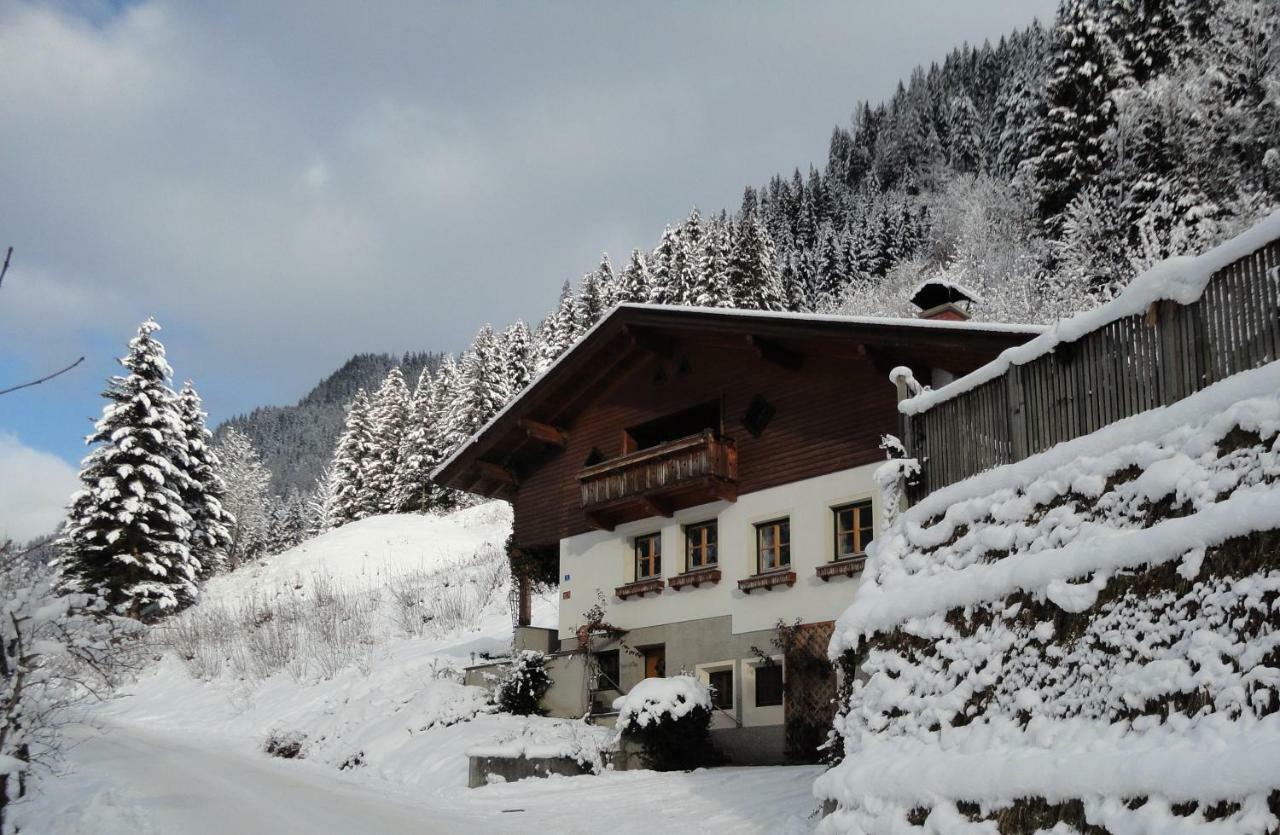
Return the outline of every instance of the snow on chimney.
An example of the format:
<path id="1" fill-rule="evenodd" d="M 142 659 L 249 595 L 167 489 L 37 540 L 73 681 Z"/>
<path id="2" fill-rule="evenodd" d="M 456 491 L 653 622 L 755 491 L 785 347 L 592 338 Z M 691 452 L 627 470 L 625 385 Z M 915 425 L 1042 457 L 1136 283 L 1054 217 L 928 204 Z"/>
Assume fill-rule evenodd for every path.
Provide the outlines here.
<path id="1" fill-rule="evenodd" d="M 972 303 L 981 301 L 981 297 L 973 291 L 955 282 L 944 279 L 929 279 L 918 285 L 912 293 L 911 300 L 920 310 L 918 317 L 924 319 L 959 321 L 965 321 L 970 318 L 969 311 Z"/>

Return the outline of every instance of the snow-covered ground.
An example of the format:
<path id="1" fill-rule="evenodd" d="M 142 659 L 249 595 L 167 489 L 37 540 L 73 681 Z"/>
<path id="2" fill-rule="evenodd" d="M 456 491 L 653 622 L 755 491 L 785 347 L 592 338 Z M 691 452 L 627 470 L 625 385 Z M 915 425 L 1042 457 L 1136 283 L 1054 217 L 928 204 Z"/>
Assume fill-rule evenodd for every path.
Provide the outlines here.
<path id="1" fill-rule="evenodd" d="M 199 605 L 154 634 L 159 658 L 115 699 L 93 710 L 67 760 L 67 775 L 42 781 L 14 816 L 33 833 L 260 833 L 522 831 L 589 832 L 606 827 L 618 832 L 804 832 L 816 823 L 812 784 L 819 768 L 729 768 L 683 774 L 624 771 L 467 788 L 467 752 L 516 748 L 571 753 L 590 761 L 611 733 L 579 722 L 494 714 L 481 689 L 460 684 L 460 670 L 477 652 L 505 652 L 511 642 L 510 581 L 501 547 L 511 526 L 508 506 L 493 502 L 442 517 L 390 516 L 360 521 L 209 583 Z M 268 757 L 263 748 L 272 740 L 301 745 L 301 759 Z M 554 623 L 556 601 L 550 595 L 534 602 L 535 623 Z"/>

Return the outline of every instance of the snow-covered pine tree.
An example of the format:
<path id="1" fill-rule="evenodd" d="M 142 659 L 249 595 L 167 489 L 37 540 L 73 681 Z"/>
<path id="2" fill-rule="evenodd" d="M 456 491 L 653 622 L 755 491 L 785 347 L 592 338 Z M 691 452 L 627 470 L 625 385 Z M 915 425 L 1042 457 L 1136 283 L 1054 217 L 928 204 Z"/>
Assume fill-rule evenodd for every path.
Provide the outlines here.
<path id="1" fill-rule="evenodd" d="M 395 512 L 396 506 L 394 488 L 401 446 L 410 423 L 410 395 L 399 367 L 393 367 L 370 403 L 370 438 L 368 451 L 363 460 L 363 472 L 360 503 L 365 510 L 365 515 L 377 515 Z"/>
<path id="2" fill-rule="evenodd" d="M 965 173 L 973 173 L 981 170 L 983 148 L 981 127 L 977 110 L 968 95 L 958 95 L 951 99 L 948 116 L 949 160 L 951 166 L 954 170 Z"/>
<path id="3" fill-rule="evenodd" d="M 200 564 L 198 575 L 202 580 L 226 567 L 227 553 L 231 545 L 231 533 L 236 521 L 223 505 L 226 488 L 218 474 L 219 462 L 213 447 L 211 434 L 205 425 L 206 417 L 200 397 L 191 381 L 186 381 L 178 396 L 178 408 L 182 421 L 187 453 L 184 464 L 189 486 L 184 495 L 184 506 L 191 519 L 189 547 L 192 555 Z"/>
<path id="4" fill-rule="evenodd" d="M 595 270 L 585 274 L 581 282 L 578 293 L 578 311 L 582 318 L 581 329 L 585 331 L 597 322 L 608 307 L 605 290 L 600 283 L 599 275 Z"/>
<path id="5" fill-rule="evenodd" d="M 304 504 L 302 497 L 294 490 L 286 496 L 269 499 L 268 528 L 261 554 L 271 556 L 282 553 L 302 542 L 306 534 L 306 526 Z"/>
<path id="6" fill-rule="evenodd" d="M 184 427 L 163 346 L 154 335 L 160 326 L 151 318 L 141 324 L 121 362 L 127 373 L 112 377 L 103 396 L 109 401 L 87 442 L 98 445 L 83 461 L 79 477 L 83 488 L 72 497 L 69 516 L 60 545 L 61 585 L 67 590 L 99 594 L 120 613 L 135 618 L 154 617 L 187 605 L 196 599 L 199 564 L 190 551 L 191 518 L 185 508 L 184 495 L 193 491 L 184 468 L 187 455 Z"/>
<path id="7" fill-rule="evenodd" d="M 556 310 L 545 319 L 539 327 L 536 354 L 537 359 L 536 370 L 540 371 L 551 365 L 562 352 L 578 338 L 582 331 L 581 325 L 584 318 L 578 300 L 574 294 L 571 285 L 566 281 L 562 287 L 559 303 Z"/>
<path id="8" fill-rule="evenodd" d="M 681 241 L 678 228 L 667 226 L 658 245 L 647 261 L 650 270 L 649 293 L 647 301 L 657 304 L 678 304 L 680 289 L 677 283 L 678 260 Z"/>
<path id="9" fill-rule="evenodd" d="M 410 405 L 410 419 L 401 446 L 394 488 L 395 512 L 404 513 L 425 512 L 433 508 L 436 490 L 429 476 L 441 459 L 434 434 L 438 429 L 438 415 L 433 412 L 435 387 L 429 372 L 424 368 L 417 383 Z"/>
<path id="10" fill-rule="evenodd" d="M 224 506 L 235 520 L 231 533 L 231 541 L 227 552 L 229 568 L 234 569 L 243 563 L 259 556 L 266 545 L 269 530 L 270 472 L 262 463 L 250 439 L 240 431 L 232 428 L 225 433 L 216 451 L 219 463 L 217 472 L 225 486 Z"/>
<path id="11" fill-rule="evenodd" d="M 750 211 L 740 218 L 732 242 L 729 263 L 729 275 L 735 307 L 747 309 L 784 310 L 785 306 L 771 239 L 754 212 Z"/>
<path id="12" fill-rule="evenodd" d="M 331 465 L 334 490 L 329 512 L 331 522 L 335 528 L 363 518 L 369 514 L 368 508 L 362 503 L 366 493 L 364 486 L 365 463 L 372 448 L 372 426 L 369 400 L 364 390 L 360 388 L 348 409 L 343 432 L 339 438 Z"/>
<path id="13" fill-rule="evenodd" d="M 464 355 L 459 370 L 459 383 L 449 406 L 447 422 L 449 434 L 446 440 L 449 450 L 455 449 L 487 423 L 506 404 L 506 389 L 504 367 L 500 349 L 491 327 L 486 324 L 477 334 L 469 351 Z"/>
<path id="14" fill-rule="evenodd" d="M 1051 72 L 1046 90 L 1047 113 L 1040 138 L 1041 148 L 1035 163 L 1035 176 L 1039 194 L 1039 215 L 1056 233 L 1060 217 L 1075 196 L 1103 170 L 1108 162 L 1103 137 L 1113 124 L 1114 106 L 1112 96 L 1121 84 L 1117 50 L 1108 38 L 1098 0 L 1064 0 L 1059 10 L 1054 36 Z"/>
<path id="15" fill-rule="evenodd" d="M 332 510 L 336 497 L 336 484 L 333 467 L 330 463 L 324 467 L 314 486 L 307 495 L 304 506 L 305 534 L 307 538 L 318 536 L 336 527 L 332 517 Z"/>
<path id="16" fill-rule="evenodd" d="M 463 381 L 460 369 L 452 356 L 446 354 L 433 378 L 427 415 L 424 421 L 429 428 L 428 437 L 431 453 L 435 458 L 435 466 L 442 462 L 454 451 L 449 439 L 455 435 L 450 424 L 451 414 L 451 405 L 457 396 Z M 430 496 L 430 507 L 434 510 L 446 510 L 457 506 L 460 498 L 457 492 L 433 484 L 433 491 Z"/>
<path id="17" fill-rule="evenodd" d="M 679 229 L 677 244 L 671 269 L 672 295 L 675 304 L 688 305 L 695 304 L 702 280 L 700 272 L 704 233 L 703 225 L 698 210 L 694 207 L 686 220 Z"/>
<path id="18" fill-rule="evenodd" d="M 505 400 L 511 400 L 526 388 L 532 379 L 534 361 L 532 339 L 528 326 L 522 321 L 518 321 L 504 329 L 499 339 L 500 351 L 504 370 Z"/>
<path id="19" fill-rule="evenodd" d="M 607 252 L 604 252 L 596 271 L 597 279 L 601 292 L 604 304 L 605 313 L 619 302 L 618 295 L 618 279 L 613 270 L 610 258 Z"/>
<path id="20" fill-rule="evenodd" d="M 648 301 L 652 281 L 649 272 L 647 261 L 643 253 L 637 249 L 633 249 L 628 263 L 619 276 L 616 294 L 616 303 L 642 303 Z"/>
<path id="21" fill-rule="evenodd" d="M 706 226 L 702 239 L 702 246 L 698 271 L 698 280 L 693 289 L 692 304 L 702 307 L 723 307 L 732 306 L 733 301 L 728 270 L 729 266 L 729 228 L 727 222 L 714 220 Z"/>

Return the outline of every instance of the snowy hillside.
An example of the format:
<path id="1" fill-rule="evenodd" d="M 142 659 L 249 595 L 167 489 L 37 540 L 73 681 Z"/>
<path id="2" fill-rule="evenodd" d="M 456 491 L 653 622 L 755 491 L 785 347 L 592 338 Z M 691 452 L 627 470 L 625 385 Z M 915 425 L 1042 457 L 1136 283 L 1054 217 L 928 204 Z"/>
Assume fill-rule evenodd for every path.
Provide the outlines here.
<path id="1" fill-rule="evenodd" d="M 1006 831 L 1220 832 L 1263 833 L 1280 829 L 1280 492 L 1280 362 L 1228 379 L 1174 405 L 1130 418 L 1026 460 L 939 490 L 904 514 L 876 543 L 854 603 L 840 620 L 831 651 L 849 669 L 862 668 L 836 719 L 845 744 L 845 761 L 817 781 L 816 793 L 840 804 L 822 831 L 889 832 L 914 823 L 934 832 Z"/>
<path id="2" fill-rule="evenodd" d="M 29 832 L 114 834 L 163 832 L 285 832 L 596 831 L 602 815 L 620 822 L 617 831 L 647 831 L 654 819 L 648 798 L 664 796 L 662 817 L 669 831 L 808 832 L 816 806 L 810 790 L 817 768 L 727 769 L 686 775 L 627 772 L 466 788 L 468 752 L 524 751 L 596 761 L 612 741 L 612 731 L 575 721 L 497 714 L 481 688 L 461 685 L 461 668 L 478 652 L 505 653 L 511 645 L 510 578 L 503 546 L 510 529 L 510 509 L 503 503 L 489 503 L 443 516 L 384 516 L 349 524 L 280 555 L 209 582 L 198 604 L 153 632 L 158 660 L 117 698 L 92 711 L 89 720 L 102 734 L 87 732 L 70 753 L 70 774 L 40 783 L 39 793 L 16 812 Z M 534 623 L 555 622 L 555 592 L 534 599 Z M 298 757 L 285 761 L 265 751 L 297 745 Z"/>

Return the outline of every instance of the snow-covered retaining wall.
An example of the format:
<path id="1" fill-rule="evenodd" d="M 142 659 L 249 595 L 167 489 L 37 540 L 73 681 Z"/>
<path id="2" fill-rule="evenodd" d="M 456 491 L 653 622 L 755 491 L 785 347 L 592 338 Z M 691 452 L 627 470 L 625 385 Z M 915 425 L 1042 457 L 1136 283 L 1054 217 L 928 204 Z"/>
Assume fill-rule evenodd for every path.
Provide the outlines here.
<path id="1" fill-rule="evenodd" d="M 815 793 L 836 806 L 820 827 L 823 832 L 1038 832 L 1274 832 L 1280 830 L 1280 389 L 1280 364 L 1275 363 L 1213 385 L 1193 397 L 949 487 L 906 512 L 873 545 L 862 585 L 837 626 L 831 653 L 848 674 L 836 726 L 845 750 L 842 763 L 816 780 Z"/>

